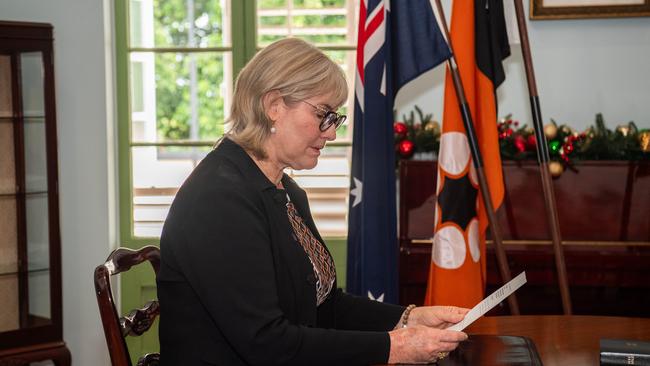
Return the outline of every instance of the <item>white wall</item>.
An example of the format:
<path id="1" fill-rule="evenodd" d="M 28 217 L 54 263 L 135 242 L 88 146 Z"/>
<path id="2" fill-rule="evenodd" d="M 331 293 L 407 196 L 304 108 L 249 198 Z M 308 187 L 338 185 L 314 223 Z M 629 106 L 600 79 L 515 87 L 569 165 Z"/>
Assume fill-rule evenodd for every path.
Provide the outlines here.
<path id="1" fill-rule="evenodd" d="M 566 123 L 581 131 L 594 123 L 596 113 L 602 112 L 609 128 L 613 129 L 618 125 L 632 120 L 641 128 L 650 128 L 650 17 L 636 18 L 527 21 L 532 54 L 544 124 L 552 118 L 561 124 Z M 511 56 L 505 60 L 506 80 L 498 90 L 500 118 L 510 113 L 521 122 L 532 125 L 527 88 L 520 45 L 511 46 Z M 441 121 L 442 113 L 444 82 L 444 67 L 442 65 L 412 82 L 397 97 L 398 118 L 411 110 L 416 104 L 426 112 L 433 113 L 435 120 Z M 529 3 L 524 0 L 524 12 L 528 15 Z M 451 16 L 447 6 L 447 20 Z M 508 8 L 510 0 L 504 0 Z M 448 5 L 451 1 L 443 1 Z"/>
<path id="2" fill-rule="evenodd" d="M 115 225 L 115 202 L 114 156 L 112 96 L 107 90 L 112 82 L 106 75 L 111 69 L 110 32 L 105 32 L 105 24 L 111 25 L 110 13 L 113 6 L 97 0 L 0 0 L 0 19 L 51 23 L 54 27 L 55 49 L 55 78 L 58 133 L 59 176 L 62 252 L 64 339 L 71 351 L 74 365 L 109 365 L 108 356 L 94 293 L 92 275 L 94 267 L 103 261 L 115 243 L 117 232 Z"/>

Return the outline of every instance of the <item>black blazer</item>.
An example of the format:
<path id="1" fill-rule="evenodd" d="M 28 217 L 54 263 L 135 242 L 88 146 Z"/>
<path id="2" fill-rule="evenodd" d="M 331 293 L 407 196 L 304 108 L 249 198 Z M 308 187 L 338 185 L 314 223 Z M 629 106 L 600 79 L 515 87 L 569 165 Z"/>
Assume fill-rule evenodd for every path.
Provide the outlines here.
<path id="1" fill-rule="evenodd" d="M 312 219 L 305 192 L 286 174 L 281 178 L 286 191 L 278 189 L 263 174 L 243 149 L 230 140 L 224 139 L 196 168 L 181 187 L 172 205 L 163 229 L 160 246 L 162 263 L 157 280 L 158 295 L 161 307 L 160 326 L 161 359 L 164 366 L 209 365 L 335 365 L 386 363 L 391 343 L 387 331 L 395 326 L 404 308 L 346 294 L 334 288 L 324 303 L 317 307 L 315 281 L 312 265 L 300 244 L 296 241 L 286 214 L 286 193 L 290 196 L 300 214 L 316 237 L 323 242 Z"/>

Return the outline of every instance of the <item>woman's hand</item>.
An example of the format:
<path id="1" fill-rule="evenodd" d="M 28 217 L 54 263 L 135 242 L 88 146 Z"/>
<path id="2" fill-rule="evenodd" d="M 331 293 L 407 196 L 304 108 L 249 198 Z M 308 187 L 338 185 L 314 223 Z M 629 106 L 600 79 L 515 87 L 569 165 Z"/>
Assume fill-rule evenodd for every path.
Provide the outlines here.
<path id="1" fill-rule="evenodd" d="M 411 310 L 407 323 L 407 327 L 417 326 L 417 325 L 435 328 L 438 329 L 445 329 L 452 325 L 461 321 L 470 309 L 451 306 L 427 306 L 425 307 L 416 307 Z M 401 327 L 401 323 L 398 323 L 396 327 Z"/>
<path id="2" fill-rule="evenodd" d="M 408 327 L 394 330 L 389 332 L 390 340 L 390 351 L 388 363 L 430 363 L 434 362 L 445 355 L 457 347 L 459 342 L 467 339 L 467 335 L 463 332 L 435 328 L 423 326 L 410 326 L 410 323 Z"/>

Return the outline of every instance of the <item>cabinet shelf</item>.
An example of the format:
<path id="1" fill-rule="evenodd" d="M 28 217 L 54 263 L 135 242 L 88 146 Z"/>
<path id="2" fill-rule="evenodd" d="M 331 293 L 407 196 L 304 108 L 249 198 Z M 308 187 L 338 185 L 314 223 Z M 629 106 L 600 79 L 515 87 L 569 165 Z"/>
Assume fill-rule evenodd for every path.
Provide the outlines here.
<path id="1" fill-rule="evenodd" d="M 4 277 L 8 277 L 21 275 L 28 274 L 26 275 L 33 274 L 48 273 L 50 270 L 49 266 L 45 268 L 38 268 L 20 271 L 21 270 L 2 271 L 4 270 L 0 269 L 0 278 Z"/>
<path id="2" fill-rule="evenodd" d="M 16 121 L 22 119 L 22 122 L 29 123 L 44 123 L 46 117 L 43 115 L 31 115 L 27 116 L 23 116 L 21 117 L 13 116 L 0 116 L 0 123 L 16 123 Z"/>
<path id="3" fill-rule="evenodd" d="M 10 197 L 27 196 L 25 197 L 34 196 L 39 196 L 46 195 L 50 192 L 46 191 L 41 191 L 23 192 L 17 191 L 19 192 L 7 193 L 0 193 L 0 198 L 3 197 Z"/>

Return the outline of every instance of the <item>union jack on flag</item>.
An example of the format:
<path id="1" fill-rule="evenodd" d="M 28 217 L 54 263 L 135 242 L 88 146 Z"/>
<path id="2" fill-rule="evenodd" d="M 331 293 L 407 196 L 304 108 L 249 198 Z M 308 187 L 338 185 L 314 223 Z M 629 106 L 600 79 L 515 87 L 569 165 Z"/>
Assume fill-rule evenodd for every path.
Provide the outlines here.
<path id="1" fill-rule="evenodd" d="M 349 206 L 347 276 L 347 291 L 381 301 L 396 303 L 398 299 L 397 288 L 397 264 L 398 252 L 396 228 L 395 176 L 394 171 L 393 111 L 394 97 L 400 88 L 419 75 L 431 69 L 450 57 L 450 50 L 439 29 L 436 17 L 428 0 L 361 0 L 359 17 L 356 72 L 353 147 Z"/>

